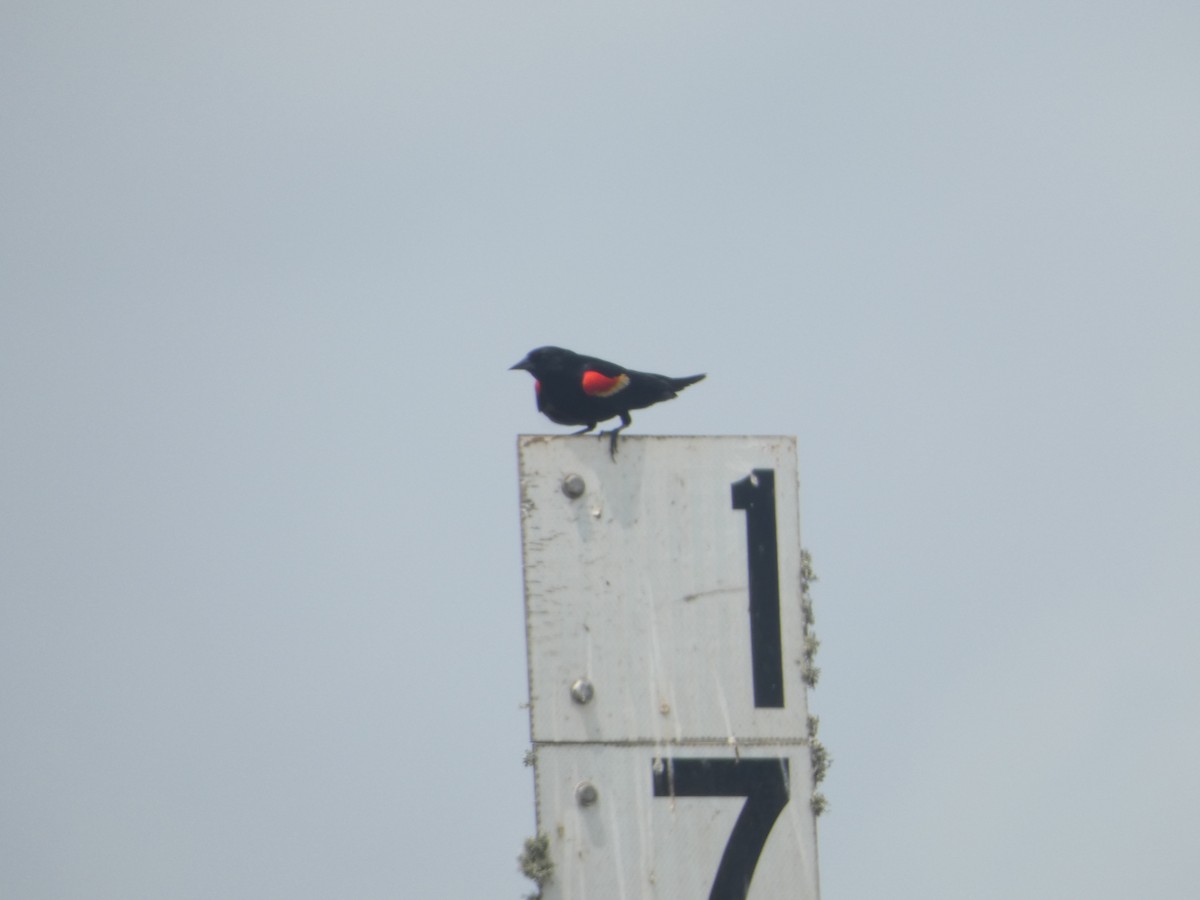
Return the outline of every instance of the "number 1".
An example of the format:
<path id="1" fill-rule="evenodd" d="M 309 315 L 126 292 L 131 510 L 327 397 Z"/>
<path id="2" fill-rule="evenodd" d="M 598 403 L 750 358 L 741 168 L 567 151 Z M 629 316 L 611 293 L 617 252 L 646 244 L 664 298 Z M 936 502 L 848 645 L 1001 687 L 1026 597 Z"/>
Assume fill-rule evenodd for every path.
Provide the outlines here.
<path id="1" fill-rule="evenodd" d="M 754 702 L 756 708 L 783 708 L 784 702 L 778 560 L 774 482 L 774 471 L 770 469 L 754 469 L 751 475 L 732 484 L 732 507 L 746 512 L 747 551 L 749 582 L 749 602 Z"/>

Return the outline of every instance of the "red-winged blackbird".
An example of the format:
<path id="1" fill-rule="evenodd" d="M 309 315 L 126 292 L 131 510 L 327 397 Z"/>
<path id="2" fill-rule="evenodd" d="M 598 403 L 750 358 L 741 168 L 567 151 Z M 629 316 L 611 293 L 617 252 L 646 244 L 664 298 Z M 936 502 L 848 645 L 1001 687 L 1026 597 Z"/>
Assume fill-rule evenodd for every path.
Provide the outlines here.
<path id="1" fill-rule="evenodd" d="M 600 422 L 619 416 L 622 424 L 602 434 L 610 434 L 610 456 L 615 457 L 618 433 L 631 424 L 630 410 L 641 409 L 676 396 L 678 391 L 703 379 L 704 374 L 678 378 L 626 369 L 620 365 L 553 346 L 545 346 L 533 350 L 511 368 L 529 371 L 534 377 L 538 410 L 559 425 L 585 425 L 576 435 L 591 431 Z"/>

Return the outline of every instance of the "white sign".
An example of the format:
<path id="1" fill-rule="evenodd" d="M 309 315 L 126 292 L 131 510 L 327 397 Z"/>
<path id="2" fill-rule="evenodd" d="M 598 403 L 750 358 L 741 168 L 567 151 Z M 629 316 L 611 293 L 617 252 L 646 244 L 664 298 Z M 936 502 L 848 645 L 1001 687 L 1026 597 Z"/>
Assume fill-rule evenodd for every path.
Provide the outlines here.
<path id="1" fill-rule="evenodd" d="M 591 437 L 521 436 L 519 443 L 532 735 L 535 750 L 539 829 L 548 835 L 556 876 L 543 890 L 547 900 L 598 897 L 730 900 L 818 897 L 811 768 L 808 750 L 797 475 L 794 439 L 785 437 L 623 437 L 615 460 L 609 457 L 607 441 Z"/>

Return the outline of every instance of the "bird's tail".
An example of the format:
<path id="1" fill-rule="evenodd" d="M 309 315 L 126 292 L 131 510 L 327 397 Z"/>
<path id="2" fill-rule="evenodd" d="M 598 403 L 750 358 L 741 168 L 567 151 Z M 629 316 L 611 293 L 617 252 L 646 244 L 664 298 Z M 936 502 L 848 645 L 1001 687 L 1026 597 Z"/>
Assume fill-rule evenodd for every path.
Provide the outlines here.
<path id="1" fill-rule="evenodd" d="M 690 385 L 697 383 L 705 378 L 707 374 L 699 374 L 697 375 L 674 378 L 668 378 L 670 386 L 673 391 L 678 391 Z"/>

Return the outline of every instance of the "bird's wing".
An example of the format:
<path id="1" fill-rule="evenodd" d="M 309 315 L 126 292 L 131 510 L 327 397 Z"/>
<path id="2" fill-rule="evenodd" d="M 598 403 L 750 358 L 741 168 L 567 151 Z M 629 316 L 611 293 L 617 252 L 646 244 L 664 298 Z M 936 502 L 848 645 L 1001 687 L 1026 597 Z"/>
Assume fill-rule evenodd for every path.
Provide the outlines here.
<path id="1" fill-rule="evenodd" d="M 581 379 L 581 385 L 585 394 L 594 397 L 610 397 L 627 388 L 630 382 L 630 376 L 623 371 L 611 376 L 593 368 L 586 368 L 582 374 Z"/>
<path id="2" fill-rule="evenodd" d="M 580 385 L 586 395 L 594 397 L 610 397 L 626 388 L 630 382 L 630 375 L 624 367 L 595 357 L 580 357 L 580 364 L 582 369 Z"/>

